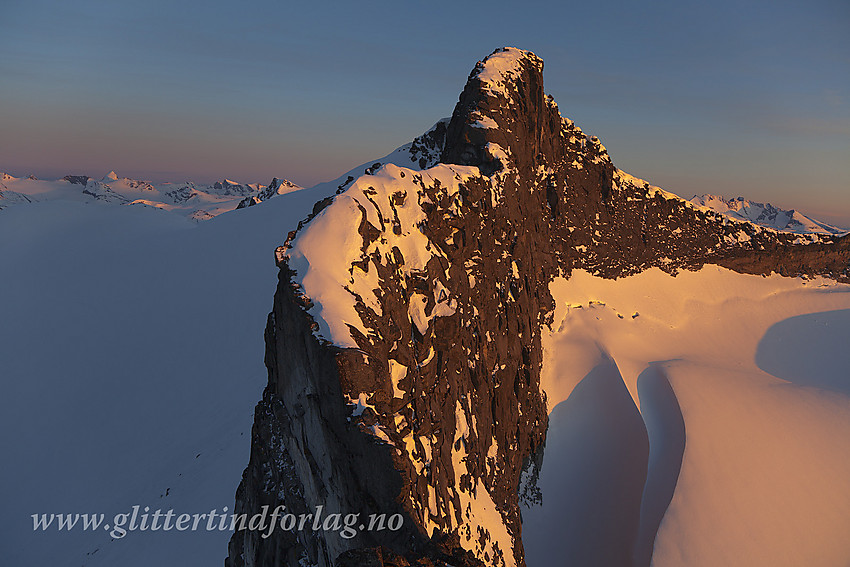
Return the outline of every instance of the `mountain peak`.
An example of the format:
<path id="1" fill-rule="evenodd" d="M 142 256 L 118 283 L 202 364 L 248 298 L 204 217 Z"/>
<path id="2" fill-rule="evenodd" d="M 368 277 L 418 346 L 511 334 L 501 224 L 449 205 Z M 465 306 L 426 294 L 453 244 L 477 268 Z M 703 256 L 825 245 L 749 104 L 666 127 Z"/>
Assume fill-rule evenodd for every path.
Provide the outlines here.
<path id="1" fill-rule="evenodd" d="M 597 140 L 588 144 L 583 133 L 569 120 L 562 118 L 554 100 L 543 92 L 543 61 L 532 52 L 510 47 L 498 49 L 477 64 L 471 72 L 451 118 L 441 159 L 442 163 L 479 166 L 484 173 L 489 175 L 508 167 L 515 167 L 520 170 L 533 169 L 542 163 L 561 162 L 570 152 L 569 142 L 573 142 L 607 160 L 607 153 Z"/>
<path id="2" fill-rule="evenodd" d="M 503 47 L 496 50 L 483 60 L 478 62 L 469 77 L 476 78 L 481 82 L 483 88 L 487 88 L 495 93 L 505 93 L 506 85 L 513 82 L 520 77 L 524 68 L 529 65 L 534 66 L 542 76 L 543 61 L 532 52 L 512 47 Z"/>
<path id="3" fill-rule="evenodd" d="M 548 424 L 547 398 L 542 388 L 545 331 L 552 328 L 558 303 L 550 285 L 581 270 L 598 278 L 619 279 L 655 268 L 672 275 L 713 263 L 745 273 L 826 276 L 850 280 L 850 241 L 782 233 L 726 218 L 617 170 L 600 142 L 565 119 L 543 89 L 542 61 L 530 52 L 504 47 L 474 66 L 443 135 L 440 121 L 421 156 L 416 142 L 398 156 L 413 168 L 378 161 L 339 184 L 328 184 L 309 213 L 274 252 L 280 270 L 274 306 L 265 331 L 269 384 L 257 409 L 250 460 L 237 493 L 236 512 L 251 515 L 272 504 L 299 511 L 334 502 L 337 508 L 402 517 L 398 533 L 360 533 L 350 540 L 328 531 L 300 538 L 276 533 L 265 539 L 250 530 L 233 534 L 227 566 L 245 567 L 301 558 L 321 566 L 425 564 L 501 567 L 525 566 L 520 505 L 541 502 L 537 481 Z M 603 542 L 616 552 L 609 564 L 629 565 L 640 516 L 638 491 L 627 515 L 636 522 Z M 430 154 L 444 139 L 439 164 Z M 384 556 L 384 548 L 405 558 Z"/>
<path id="4" fill-rule="evenodd" d="M 102 178 L 102 182 L 104 182 L 117 181 L 119 178 L 115 171 L 111 171 Z"/>
<path id="5" fill-rule="evenodd" d="M 727 199 L 718 195 L 705 194 L 694 196 L 690 201 L 699 207 L 706 207 L 733 219 L 750 222 L 762 226 L 785 232 L 808 234 L 840 235 L 847 234 L 847 230 L 815 219 L 792 209 L 785 210 L 768 203 L 755 202 L 740 196 Z"/>

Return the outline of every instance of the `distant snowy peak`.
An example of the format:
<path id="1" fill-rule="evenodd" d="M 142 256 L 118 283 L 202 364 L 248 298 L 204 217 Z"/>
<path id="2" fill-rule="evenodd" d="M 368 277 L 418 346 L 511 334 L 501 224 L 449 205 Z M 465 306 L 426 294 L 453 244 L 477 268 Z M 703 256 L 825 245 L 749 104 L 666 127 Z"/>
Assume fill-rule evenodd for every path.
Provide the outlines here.
<path id="1" fill-rule="evenodd" d="M 267 187 L 261 189 L 255 194 L 247 197 L 240 201 L 236 208 L 239 209 L 258 204 L 276 196 L 286 194 L 303 188 L 285 179 L 281 180 L 275 177 Z"/>
<path id="2" fill-rule="evenodd" d="M 68 175 L 59 180 L 45 181 L 31 177 L 23 179 L 2 172 L 0 184 L 0 209 L 13 205 L 52 200 L 65 200 L 108 203 L 119 205 L 140 205 L 170 211 L 196 221 L 207 220 L 226 212 L 263 202 L 274 196 L 300 190 L 300 186 L 283 179 L 274 178 L 269 186 L 255 183 L 247 184 L 226 179 L 207 185 L 196 184 L 192 182 L 174 183 L 155 183 L 118 176 L 113 170 L 99 180 L 83 175 Z"/>
<path id="3" fill-rule="evenodd" d="M 750 222 L 762 226 L 785 232 L 808 234 L 847 235 L 849 231 L 817 220 L 794 210 L 784 210 L 767 203 L 761 203 L 748 200 L 742 197 L 728 199 L 715 195 L 706 194 L 693 197 L 690 201 L 699 207 L 706 207 L 731 218 Z"/>

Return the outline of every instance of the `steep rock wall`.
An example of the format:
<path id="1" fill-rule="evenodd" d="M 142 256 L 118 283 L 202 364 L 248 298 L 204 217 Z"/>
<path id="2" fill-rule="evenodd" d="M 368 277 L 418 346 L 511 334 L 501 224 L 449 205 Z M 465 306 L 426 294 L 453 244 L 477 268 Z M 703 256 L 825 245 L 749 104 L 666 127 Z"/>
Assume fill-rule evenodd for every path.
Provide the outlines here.
<path id="1" fill-rule="evenodd" d="M 540 334 L 555 306 L 547 288 L 553 277 L 581 268 L 612 279 L 657 266 L 671 273 L 714 263 L 747 273 L 820 274 L 847 281 L 850 250 L 847 239 L 791 235 L 728 219 L 617 170 L 601 143 L 561 116 L 554 101 L 543 93 L 542 60 L 528 52 L 506 47 L 475 65 L 450 121 L 419 141 L 432 153 L 441 144 L 440 164 L 423 157 L 413 169 L 377 164 L 320 203 L 277 252 L 280 280 L 266 334 L 269 385 L 257 410 L 250 461 L 237 494 L 237 512 L 256 513 L 265 505 L 307 514 L 322 505 L 327 512 L 400 515 L 404 524 L 399 530 L 363 531 L 349 539 L 334 531 L 273 531 L 269 537 L 249 531 L 235 533 L 227 565 L 524 565 L 519 502 L 539 498 L 534 482 L 547 427 L 547 406 L 539 381 L 542 354 Z"/>

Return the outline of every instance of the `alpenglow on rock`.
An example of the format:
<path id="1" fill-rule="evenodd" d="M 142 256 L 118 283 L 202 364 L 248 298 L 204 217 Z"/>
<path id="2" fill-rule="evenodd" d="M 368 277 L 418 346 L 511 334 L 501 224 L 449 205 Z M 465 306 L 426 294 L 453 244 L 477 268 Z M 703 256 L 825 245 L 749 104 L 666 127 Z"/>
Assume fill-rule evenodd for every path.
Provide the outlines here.
<path id="1" fill-rule="evenodd" d="M 410 162 L 377 163 L 324 199 L 278 249 L 279 283 L 265 333 L 269 383 L 256 410 L 250 460 L 236 495 L 236 513 L 254 514 L 283 505 L 292 514 L 314 513 L 320 505 L 324 514 L 401 515 L 399 529 L 360 530 L 351 538 L 336 530 L 273 531 L 267 538 L 257 531 L 237 531 L 231 540 L 227 566 L 308 565 L 396 565 L 521 566 L 525 564 L 519 503 L 540 499 L 535 483 L 547 431 L 547 401 L 540 387 L 541 329 L 551 322 L 554 303 L 547 284 L 580 268 L 601 277 L 616 278 L 658 267 L 671 274 L 713 263 L 746 273 L 819 274 L 843 281 L 850 279 L 850 240 L 833 236 L 788 234 L 729 218 L 654 187 L 615 168 L 604 146 L 560 114 L 555 101 L 543 92 L 543 61 L 528 51 L 504 47 L 475 65 L 447 127 L 444 121 L 409 146 Z"/>

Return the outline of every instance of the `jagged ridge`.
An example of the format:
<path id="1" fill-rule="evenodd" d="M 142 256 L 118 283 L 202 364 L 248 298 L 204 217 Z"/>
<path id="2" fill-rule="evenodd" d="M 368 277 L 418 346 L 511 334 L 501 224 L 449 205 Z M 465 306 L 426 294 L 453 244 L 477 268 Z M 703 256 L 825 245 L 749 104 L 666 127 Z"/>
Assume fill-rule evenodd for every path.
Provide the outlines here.
<path id="1" fill-rule="evenodd" d="M 322 503 L 339 512 L 403 513 L 405 527 L 397 532 L 363 533 L 348 541 L 330 533 L 261 538 L 255 533 L 237 533 L 231 542 L 228 566 L 266 565 L 286 557 L 317 565 L 376 564 L 524 565 L 518 498 L 537 498 L 532 480 L 545 438 L 548 408 L 539 384 L 541 360 L 540 331 L 550 320 L 554 304 L 547 285 L 553 278 L 579 268 L 612 279 L 657 266 L 671 273 L 714 263 L 749 273 L 818 274 L 848 280 L 849 240 L 832 237 L 805 238 L 735 221 L 697 206 L 616 169 L 602 144 L 563 117 L 543 90 L 542 61 L 530 52 L 505 47 L 478 64 L 472 72 L 447 127 L 439 164 L 419 163 L 421 170 L 377 163 L 357 179 L 351 177 L 321 203 L 278 252 L 280 281 L 266 335 L 270 382 L 258 411 L 250 461 L 237 497 L 237 510 L 253 514 L 264 504 L 311 508 Z M 278 423 L 289 428 L 283 437 L 270 435 Z"/>
<path id="2" fill-rule="evenodd" d="M 805 234 L 846 235 L 849 231 L 814 219 L 795 210 L 784 210 L 767 203 L 760 203 L 740 197 L 729 199 L 714 195 L 707 194 L 693 197 L 690 201 L 699 206 L 706 207 L 723 214 L 731 218 L 751 222 L 758 225 L 782 231 Z"/>

